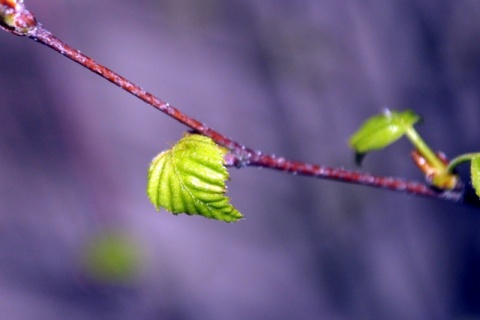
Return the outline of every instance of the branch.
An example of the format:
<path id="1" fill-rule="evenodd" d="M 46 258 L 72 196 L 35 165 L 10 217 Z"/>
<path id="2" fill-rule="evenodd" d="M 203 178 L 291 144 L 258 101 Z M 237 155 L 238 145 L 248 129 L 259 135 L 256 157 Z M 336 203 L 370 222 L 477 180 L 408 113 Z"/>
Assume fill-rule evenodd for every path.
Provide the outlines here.
<path id="1" fill-rule="evenodd" d="M 458 188 L 448 191 L 433 189 L 427 184 L 391 177 L 377 176 L 365 173 L 339 168 L 335 168 L 284 159 L 284 158 L 266 154 L 247 148 L 239 143 L 230 139 L 199 121 L 185 114 L 173 106 L 151 94 L 122 76 L 98 63 L 89 57 L 55 37 L 38 22 L 33 14 L 26 9 L 22 0 L 0 0 L 0 25 L 3 29 L 16 35 L 26 36 L 56 51 L 109 81 L 174 119 L 180 122 L 196 132 L 211 138 L 215 143 L 228 149 L 229 151 L 225 158 L 227 165 L 239 168 L 249 166 L 262 167 L 307 176 L 318 178 L 362 185 L 406 193 L 435 199 L 448 201 L 460 204 L 479 205 L 478 199 L 470 197 L 465 197 L 465 189 L 462 183 Z"/>

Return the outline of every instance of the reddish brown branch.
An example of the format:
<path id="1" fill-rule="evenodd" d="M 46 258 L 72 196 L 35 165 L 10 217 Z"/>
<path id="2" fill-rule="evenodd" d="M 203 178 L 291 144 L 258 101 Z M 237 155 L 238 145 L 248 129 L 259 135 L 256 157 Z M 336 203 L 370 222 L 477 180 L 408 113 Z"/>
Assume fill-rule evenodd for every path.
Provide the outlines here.
<path id="1" fill-rule="evenodd" d="M 228 165 L 239 167 L 248 166 L 254 166 L 267 168 L 295 174 L 323 179 L 355 184 L 395 191 L 404 192 L 418 196 L 445 200 L 459 203 L 465 203 L 463 198 L 464 192 L 462 183 L 454 190 L 449 191 L 437 190 L 432 189 L 429 185 L 413 181 L 409 181 L 399 178 L 373 175 L 363 172 L 355 171 L 342 168 L 335 168 L 298 161 L 294 161 L 279 157 L 246 150 L 243 157 L 231 154 L 226 158 Z M 479 205 L 474 200 L 470 205 Z"/>
<path id="2" fill-rule="evenodd" d="M 229 149 L 239 148 L 241 146 L 200 122 L 195 119 L 188 116 L 168 103 L 160 99 L 113 71 L 101 65 L 86 55 L 66 44 L 54 36 L 48 31 L 41 26 L 39 26 L 34 34 L 30 35 L 30 37 L 67 57 L 93 72 L 97 74 L 135 96 L 148 104 L 161 111 L 195 131 L 211 138 L 217 143 Z"/>
<path id="3" fill-rule="evenodd" d="M 223 135 L 184 113 L 111 70 L 101 65 L 89 57 L 58 39 L 36 22 L 35 17 L 23 6 L 23 1 L 17 0 L 0 0 L 0 26 L 4 29 L 17 35 L 24 35 L 47 46 L 118 86 L 185 125 L 194 131 L 211 138 L 218 144 L 230 150 L 226 157 L 227 165 L 239 167 L 250 166 L 258 166 L 286 172 L 319 178 L 369 186 L 379 188 L 410 193 L 419 196 L 452 201 L 458 203 L 464 203 L 463 197 L 464 189 L 455 190 L 446 192 L 435 191 L 425 184 L 389 177 L 382 177 L 340 168 L 333 168 L 296 161 L 287 160 L 283 158 L 264 154 L 247 148 Z"/>

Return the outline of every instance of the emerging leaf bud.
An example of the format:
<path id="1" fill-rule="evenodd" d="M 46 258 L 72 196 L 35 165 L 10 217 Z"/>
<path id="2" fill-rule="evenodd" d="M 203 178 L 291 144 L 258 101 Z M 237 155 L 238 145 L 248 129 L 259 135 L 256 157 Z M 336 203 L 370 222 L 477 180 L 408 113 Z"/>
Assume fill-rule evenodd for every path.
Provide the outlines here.
<path id="1" fill-rule="evenodd" d="M 33 14 L 25 8 L 23 0 L 0 0 L 0 27 L 7 31 L 11 32 L 17 35 L 27 36 L 34 33 L 38 25 L 36 20 Z"/>

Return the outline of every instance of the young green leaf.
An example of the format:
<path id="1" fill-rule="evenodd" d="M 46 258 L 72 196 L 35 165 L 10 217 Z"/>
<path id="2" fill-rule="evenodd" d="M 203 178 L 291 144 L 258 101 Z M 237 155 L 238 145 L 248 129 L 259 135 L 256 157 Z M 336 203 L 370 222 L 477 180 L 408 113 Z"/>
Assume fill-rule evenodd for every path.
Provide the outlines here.
<path id="1" fill-rule="evenodd" d="M 351 147 L 355 150 L 357 154 L 364 154 L 371 151 L 384 148 L 397 140 L 405 134 L 408 129 L 412 128 L 414 124 L 420 120 L 420 117 L 412 111 L 408 110 L 401 112 L 386 110 L 384 113 L 373 116 L 364 122 L 361 126 L 351 137 L 349 143 Z"/>
<path id="2" fill-rule="evenodd" d="M 198 134 L 187 134 L 175 145 L 170 149 L 159 154 L 152 162 L 149 168 L 147 191 L 148 196 L 158 211 L 161 207 L 174 214 L 185 213 L 191 215 L 199 215 L 210 218 L 233 223 L 244 216 L 229 203 L 229 198 L 225 196 L 226 189 L 225 182 L 229 177 L 228 171 L 224 165 L 224 151 L 209 138 Z"/>
<path id="3" fill-rule="evenodd" d="M 471 178 L 472 184 L 475 190 L 477 195 L 480 197 L 480 155 L 476 155 L 478 156 L 473 157 L 471 161 Z"/>

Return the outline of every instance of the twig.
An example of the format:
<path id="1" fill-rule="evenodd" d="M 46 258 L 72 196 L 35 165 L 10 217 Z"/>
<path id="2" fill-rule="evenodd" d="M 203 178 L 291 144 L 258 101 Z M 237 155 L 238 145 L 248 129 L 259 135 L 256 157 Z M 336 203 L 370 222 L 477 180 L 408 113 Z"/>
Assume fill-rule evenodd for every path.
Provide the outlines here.
<path id="1" fill-rule="evenodd" d="M 463 204 L 467 204 L 464 198 L 464 190 L 463 186 L 451 191 L 436 191 L 426 184 L 404 180 L 399 178 L 376 176 L 370 174 L 338 168 L 333 168 L 297 161 L 293 161 L 271 155 L 266 154 L 247 148 L 239 143 L 230 139 L 195 119 L 190 117 L 168 103 L 156 97 L 130 81 L 111 70 L 101 65 L 89 57 L 55 37 L 38 22 L 32 13 L 27 10 L 21 0 L 0 0 L 0 26 L 5 30 L 14 34 L 28 37 L 56 51 L 118 86 L 185 125 L 196 132 L 211 138 L 219 145 L 223 146 L 230 151 L 225 158 L 227 165 L 236 167 L 255 166 L 268 168 L 290 173 L 330 180 L 356 184 L 402 192 L 420 196 Z"/>

